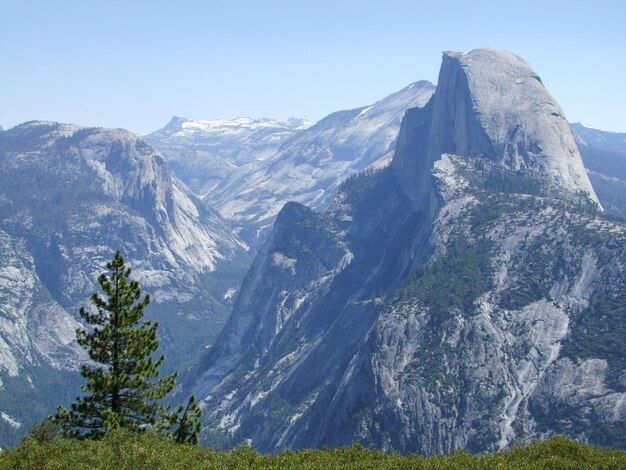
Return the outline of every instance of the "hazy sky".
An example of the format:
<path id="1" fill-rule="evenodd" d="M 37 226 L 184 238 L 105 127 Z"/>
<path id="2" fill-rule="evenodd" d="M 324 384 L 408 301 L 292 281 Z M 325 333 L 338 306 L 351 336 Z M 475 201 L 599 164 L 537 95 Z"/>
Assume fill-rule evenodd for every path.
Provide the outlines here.
<path id="1" fill-rule="evenodd" d="M 162 127 L 175 115 L 201 119 L 232 118 L 240 116 L 285 118 L 305 115 L 314 121 L 334 111 L 367 105 L 419 79 L 436 80 L 443 50 L 463 51 L 485 46 L 508 49 L 526 58 L 564 109 L 568 119 L 607 130 L 626 131 L 626 1 L 602 1 L 551 0 L 515 2 L 507 1 L 352 1 L 332 0 L 287 1 L 31 0 L 0 0 L 0 124 L 6 129 L 26 120 L 43 119 L 94 126 L 123 127 L 142 134 Z"/>

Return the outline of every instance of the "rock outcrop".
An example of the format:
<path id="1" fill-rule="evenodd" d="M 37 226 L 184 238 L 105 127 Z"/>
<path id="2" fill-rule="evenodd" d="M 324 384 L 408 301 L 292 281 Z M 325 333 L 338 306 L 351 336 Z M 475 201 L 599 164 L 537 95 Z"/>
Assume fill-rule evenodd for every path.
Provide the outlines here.
<path id="1" fill-rule="evenodd" d="M 207 418 L 205 437 L 232 445 L 249 439 L 262 451 L 347 444 L 356 440 L 386 449 L 434 454 L 463 448 L 476 452 L 505 447 L 513 442 L 559 433 L 605 445 L 623 445 L 619 431 L 626 422 L 625 313 L 626 225 L 603 217 L 562 113 L 527 63 L 509 52 L 482 49 L 463 54 L 445 53 L 437 91 L 425 107 L 406 112 L 391 166 L 349 177 L 326 212 L 319 214 L 297 204 L 286 205 L 244 281 L 228 323 L 204 361 L 185 378 L 185 389 L 198 394 Z"/>
<path id="2" fill-rule="evenodd" d="M 582 197 L 593 203 L 599 203 L 585 171 L 583 163 L 562 110 L 543 85 L 540 78 L 522 58 L 509 52 L 492 49 L 482 49 L 464 53 L 444 52 L 437 90 L 434 98 L 423 111 L 411 110 L 404 120 L 404 134 L 399 137 L 398 150 L 393 165 L 406 193 L 421 203 L 429 186 L 427 182 L 433 163 L 445 153 L 474 157 L 486 157 L 511 170 L 533 170 L 546 179 L 545 192 L 566 192 L 565 197 Z"/>

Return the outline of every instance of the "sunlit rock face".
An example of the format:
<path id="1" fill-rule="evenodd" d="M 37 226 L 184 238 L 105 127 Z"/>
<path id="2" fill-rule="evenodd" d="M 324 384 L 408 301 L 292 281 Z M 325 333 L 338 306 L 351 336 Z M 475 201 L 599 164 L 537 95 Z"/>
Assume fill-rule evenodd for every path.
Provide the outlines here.
<path id="1" fill-rule="evenodd" d="M 509 52 L 492 49 L 482 49 L 464 53 L 444 52 L 436 94 L 424 111 L 414 110 L 406 116 L 404 134 L 400 135 L 394 166 L 406 192 L 418 201 L 423 198 L 432 165 L 444 152 L 469 157 L 486 157 L 511 170 L 533 170 L 546 179 L 545 192 L 566 192 L 565 197 L 583 198 L 594 203 L 599 202 L 589 180 L 563 111 L 525 60 Z"/>
<path id="2" fill-rule="evenodd" d="M 175 173 L 212 207 L 216 208 L 222 216 L 234 223 L 241 237 L 255 248 L 266 239 L 277 215 L 286 202 L 295 201 L 321 211 L 333 200 L 341 183 L 346 177 L 372 166 L 376 167 L 388 164 L 392 156 L 403 115 L 408 108 L 425 106 L 436 88 L 428 81 L 418 81 L 368 106 L 333 113 L 316 123 L 300 120 L 281 122 L 269 119 L 256 119 L 242 118 L 230 121 L 203 121 L 175 118 L 164 128 L 149 135 L 147 139 L 157 147 L 169 161 Z"/>
<path id="3" fill-rule="evenodd" d="M 207 418 L 206 438 L 231 446 L 249 439 L 260 450 L 347 445 L 356 440 L 386 449 L 434 454 L 463 448 L 476 452 L 503 448 L 517 441 L 563 434 L 605 445 L 623 445 L 620 436 L 626 420 L 625 317 L 626 224 L 603 217 L 562 112 L 525 61 L 508 52 L 483 49 L 463 54 L 445 52 L 437 90 L 426 106 L 406 112 L 392 165 L 348 179 L 326 211 L 320 214 L 297 204 L 286 204 L 242 284 L 230 319 L 206 359 L 187 375 L 183 387 L 199 397 Z"/>
<path id="4" fill-rule="evenodd" d="M 183 368 L 210 343 L 225 320 L 231 301 L 224 298 L 226 290 L 237 286 L 239 278 L 233 279 L 233 268 L 216 283 L 216 269 L 246 258 L 246 247 L 217 213 L 206 207 L 177 182 L 164 158 L 151 146 L 129 132 L 119 129 L 96 129 L 49 122 L 29 122 L 0 133 L 0 339 L 0 407 L 13 421 L 0 420 L 2 446 L 17 442 L 33 421 L 44 418 L 60 403 L 74 397 L 79 391 L 77 380 L 79 365 L 88 359 L 75 340 L 75 331 L 79 326 L 78 310 L 99 287 L 96 280 L 117 248 L 122 251 L 143 289 L 151 294 L 153 302 L 147 310 L 148 317 L 161 321 L 162 348 L 168 355 L 167 368 Z M 24 400 L 38 405 L 25 407 Z"/>

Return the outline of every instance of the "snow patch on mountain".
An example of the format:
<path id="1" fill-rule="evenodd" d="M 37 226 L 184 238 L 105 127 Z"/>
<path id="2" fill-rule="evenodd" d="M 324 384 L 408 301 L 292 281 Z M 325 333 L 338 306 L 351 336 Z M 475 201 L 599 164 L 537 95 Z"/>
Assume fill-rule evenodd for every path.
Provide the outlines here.
<path id="1" fill-rule="evenodd" d="M 0 418 L 6 422 L 12 427 L 15 429 L 19 429 L 22 425 L 19 421 L 13 418 L 5 412 L 1 412 L 0 414 Z"/>

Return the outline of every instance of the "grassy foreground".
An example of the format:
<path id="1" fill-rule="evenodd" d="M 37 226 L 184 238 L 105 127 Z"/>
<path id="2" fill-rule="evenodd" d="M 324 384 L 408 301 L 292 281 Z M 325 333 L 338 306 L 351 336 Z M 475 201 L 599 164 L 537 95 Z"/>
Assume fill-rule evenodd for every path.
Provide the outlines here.
<path id="1" fill-rule="evenodd" d="M 23 445 L 0 453 L 0 469 L 190 469 L 388 469 L 563 469 L 626 469 L 626 453 L 618 450 L 604 450 L 560 437 L 534 444 L 517 446 L 511 450 L 489 455 L 475 456 L 461 451 L 451 455 L 425 458 L 414 454 L 410 455 L 388 454 L 355 445 L 351 447 L 323 450 L 285 451 L 275 455 L 263 455 L 252 449 L 243 447 L 230 451 L 222 451 L 177 444 L 171 438 L 149 434 L 132 434 L 124 432 L 112 432 L 100 441 L 81 441 L 61 439 L 52 443 L 40 443 L 32 439 L 27 440 Z"/>

